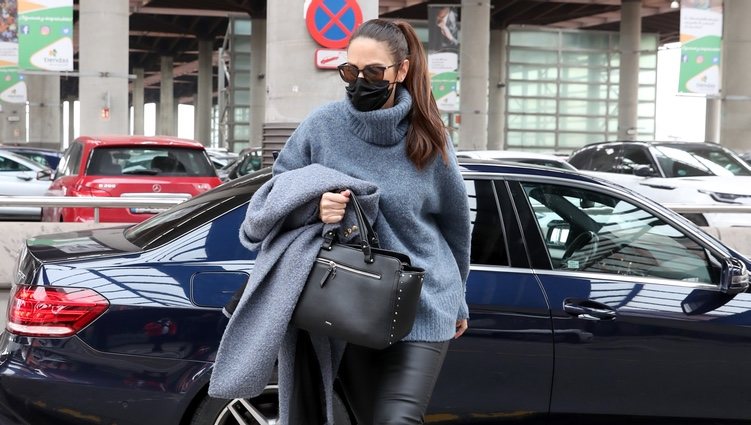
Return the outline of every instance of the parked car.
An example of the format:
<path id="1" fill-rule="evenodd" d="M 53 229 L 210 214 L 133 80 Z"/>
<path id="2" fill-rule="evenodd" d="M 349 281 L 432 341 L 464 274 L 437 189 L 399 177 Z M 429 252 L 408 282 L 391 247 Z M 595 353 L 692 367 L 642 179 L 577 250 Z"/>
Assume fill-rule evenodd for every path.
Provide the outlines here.
<path id="1" fill-rule="evenodd" d="M 203 146 L 198 142 L 170 137 L 124 136 L 111 136 L 95 137 L 85 136 L 77 139 L 69 146 L 54 175 L 54 179 L 49 189 L 49 194 L 59 196 L 134 197 L 174 198 L 187 199 L 221 184 Z M 158 210 L 147 208 L 101 208 L 98 219 L 103 222 L 139 222 L 153 215 Z M 94 209 L 86 207 L 69 207 L 63 208 L 51 207 L 43 209 L 43 221 L 80 222 L 94 220 Z"/>
<path id="2" fill-rule="evenodd" d="M 57 168 L 59 162 L 63 155 L 63 152 L 52 149 L 24 146 L 16 146 L 0 145 L 0 149 L 2 149 L 31 159 L 47 168 L 53 169 Z"/>
<path id="3" fill-rule="evenodd" d="M 0 149 L 0 195 L 25 196 L 44 196 L 50 184 L 50 169 L 21 155 L 17 155 L 4 149 Z M 9 219 L 21 219 L 31 221 L 39 221 L 41 214 L 41 209 L 37 207 L 9 206 L 0 206 L 0 218 Z"/>
<path id="4" fill-rule="evenodd" d="M 556 155 L 522 151 L 494 150 L 479 150 L 475 151 L 457 151 L 457 158 L 491 159 L 518 163 L 531 164 L 556 168 L 573 171 L 577 170 L 563 158 Z"/>
<path id="5" fill-rule="evenodd" d="M 471 268 L 466 294 L 470 310 L 469 330 L 463 337 L 452 342 L 428 409 L 427 423 L 455 424 L 541 421 L 576 415 L 576 424 L 635 423 L 641 417 L 648 423 L 688 423 L 686 418 L 751 420 L 745 377 L 751 374 L 751 301 L 747 271 L 751 261 L 663 206 L 602 179 L 545 167 L 512 165 L 461 159 L 472 221 Z M 137 225 L 42 236 L 27 241 L 19 259 L 17 278 L 9 301 L 7 329 L 0 337 L 0 422 L 6 425 L 93 422 L 127 425 L 272 424 L 278 419 L 275 380 L 256 399 L 224 400 L 210 398 L 205 393 L 226 319 L 220 309 L 251 274 L 255 256 L 241 245 L 237 234 L 252 194 L 271 177 L 267 167 L 195 197 Z M 337 425 L 350 423 L 345 411 L 339 411 Z"/>
<path id="6" fill-rule="evenodd" d="M 218 170 L 218 175 L 222 181 L 232 180 L 258 170 L 261 168 L 262 160 L 261 149 L 253 149 L 242 152 L 239 159 Z"/>
<path id="7" fill-rule="evenodd" d="M 225 148 L 205 148 L 208 154 L 213 166 L 218 170 L 230 164 L 235 162 L 239 157 L 238 153 L 230 152 Z"/>
<path id="8" fill-rule="evenodd" d="M 568 161 L 578 169 L 611 180 L 660 203 L 697 205 L 718 204 L 722 205 L 735 204 L 751 205 L 751 167 L 730 150 L 714 143 L 621 141 L 597 143 L 586 146 L 572 153 Z M 684 215 L 698 225 L 719 227 L 734 226 L 751 226 L 751 214 L 725 213 L 693 214 Z"/>

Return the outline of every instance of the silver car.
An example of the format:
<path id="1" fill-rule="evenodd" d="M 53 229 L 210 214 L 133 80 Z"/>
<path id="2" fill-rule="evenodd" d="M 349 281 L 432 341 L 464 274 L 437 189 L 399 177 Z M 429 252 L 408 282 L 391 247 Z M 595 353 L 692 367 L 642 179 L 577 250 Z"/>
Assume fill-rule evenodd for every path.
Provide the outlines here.
<path id="1" fill-rule="evenodd" d="M 50 185 L 50 169 L 30 159 L 4 150 L 0 150 L 0 195 L 29 196 L 43 196 Z M 41 214 L 41 208 L 34 207 L 0 206 L 0 218 L 19 218 L 39 221 Z"/>

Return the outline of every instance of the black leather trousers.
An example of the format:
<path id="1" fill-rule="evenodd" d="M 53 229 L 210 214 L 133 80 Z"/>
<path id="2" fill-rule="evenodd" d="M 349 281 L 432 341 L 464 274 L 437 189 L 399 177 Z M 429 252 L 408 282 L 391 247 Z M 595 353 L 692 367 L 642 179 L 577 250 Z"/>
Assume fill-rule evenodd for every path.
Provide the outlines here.
<path id="1" fill-rule="evenodd" d="M 357 425 L 412 424 L 423 424 L 423 417 L 446 354 L 449 342 L 400 342 L 383 350 L 376 350 L 349 344 L 344 354 L 339 371 L 339 376 L 344 394 L 357 420 Z"/>

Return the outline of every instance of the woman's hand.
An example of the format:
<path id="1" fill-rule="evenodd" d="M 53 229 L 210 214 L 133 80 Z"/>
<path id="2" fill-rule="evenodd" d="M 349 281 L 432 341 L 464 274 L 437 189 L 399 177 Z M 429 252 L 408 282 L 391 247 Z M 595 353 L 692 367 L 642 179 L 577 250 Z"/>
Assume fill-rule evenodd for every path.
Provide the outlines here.
<path id="1" fill-rule="evenodd" d="M 346 190 L 340 193 L 327 192 L 322 195 L 319 205 L 319 217 L 323 223 L 330 224 L 339 223 L 344 217 L 346 206 L 349 201 L 350 191 Z"/>
<path id="2" fill-rule="evenodd" d="M 468 328 L 468 320 L 466 319 L 460 319 L 462 320 L 457 320 L 456 325 L 456 332 L 453 338 L 456 339 L 463 335 L 463 334 Z"/>

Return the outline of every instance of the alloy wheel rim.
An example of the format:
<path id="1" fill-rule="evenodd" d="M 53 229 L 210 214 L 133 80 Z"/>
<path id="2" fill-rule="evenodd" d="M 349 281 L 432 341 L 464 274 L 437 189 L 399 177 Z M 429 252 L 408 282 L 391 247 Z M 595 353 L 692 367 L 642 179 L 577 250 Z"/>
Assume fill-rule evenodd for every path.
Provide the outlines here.
<path id="1" fill-rule="evenodd" d="M 276 425 L 278 422 L 278 385 L 268 385 L 262 394 L 252 399 L 239 398 L 231 400 L 219 413 L 213 425 Z"/>

